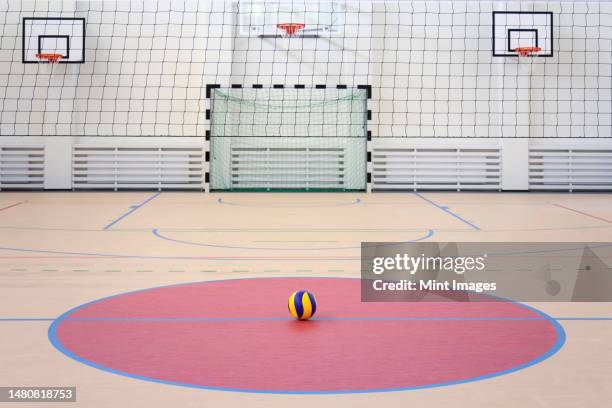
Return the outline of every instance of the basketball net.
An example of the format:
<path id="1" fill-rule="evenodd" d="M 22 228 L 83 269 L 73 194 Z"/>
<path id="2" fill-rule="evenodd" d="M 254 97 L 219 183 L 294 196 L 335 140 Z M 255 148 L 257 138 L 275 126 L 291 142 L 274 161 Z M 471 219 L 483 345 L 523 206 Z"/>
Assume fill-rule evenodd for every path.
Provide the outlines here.
<path id="1" fill-rule="evenodd" d="M 520 47 L 515 49 L 519 57 L 523 57 L 534 56 L 538 54 L 541 50 L 541 48 L 539 47 Z"/>
<path id="2" fill-rule="evenodd" d="M 50 53 L 38 53 L 40 54 L 36 54 L 36 56 L 40 63 L 44 63 L 51 64 L 51 75 L 52 75 L 55 67 L 63 57 L 63 55 L 62 54 Z"/>
<path id="3" fill-rule="evenodd" d="M 277 27 L 278 28 L 284 31 L 283 37 L 290 37 L 295 35 L 296 34 L 305 27 L 305 24 L 301 23 L 279 23 L 278 22 Z"/>

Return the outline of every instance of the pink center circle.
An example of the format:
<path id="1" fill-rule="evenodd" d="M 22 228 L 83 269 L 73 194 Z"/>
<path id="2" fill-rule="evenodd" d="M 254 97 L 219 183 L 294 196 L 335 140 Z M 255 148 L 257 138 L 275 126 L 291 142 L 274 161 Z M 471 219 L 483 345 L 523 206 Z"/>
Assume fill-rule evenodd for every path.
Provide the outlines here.
<path id="1" fill-rule="evenodd" d="M 59 350 L 80 361 L 98 368 L 132 377 L 177 385 L 238 391 L 305 393 L 369 392 L 421 388 L 454 384 L 497 376 L 535 364 L 554 354 L 563 344 L 563 330 L 553 319 L 531 308 L 512 302 L 462 302 L 364 303 L 360 302 L 360 281 L 356 279 L 312 278 L 260 278 L 204 282 L 156 288 L 106 298 L 73 309 L 56 320 L 50 330 L 50 339 Z M 306 288 L 317 297 L 317 315 L 308 322 L 291 320 L 287 310 L 287 300 L 292 291 Z"/>

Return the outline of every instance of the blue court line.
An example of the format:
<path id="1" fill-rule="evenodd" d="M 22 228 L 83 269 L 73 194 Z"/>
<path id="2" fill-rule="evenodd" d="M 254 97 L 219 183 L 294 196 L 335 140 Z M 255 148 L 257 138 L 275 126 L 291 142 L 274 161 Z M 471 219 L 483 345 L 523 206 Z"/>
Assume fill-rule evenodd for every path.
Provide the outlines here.
<path id="1" fill-rule="evenodd" d="M 427 198 L 418 192 L 414 192 L 415 195 L 434 206 L 462 222 L 477 231 L 482 230 L 478 226 L 450 210 L 448 207 L 440 205 L 437 203 Z"/>
<path id="2" fill-rule="evenodd" d="M 59 251 L 53 250 L 43 250 L 24 248 L 0 247 L 0 250 L 20 252 L 60 255 L 79 257 L 90 257 L 136 259 L 144 259 L 163 260 L 167 259 L 174 260 L 229 260 L 252 261 L 322 261 L 326 262 L 331 261 L 358 261 L 361 257 L 340 257 L 330 258 L 314 257 L 310 258 L 306 257 L 288 257 L 284 258 L 280 257 L 253 257 L 211 256 L 157 256 L 139 255 L 117 254 L 108 253 L 86 252 Z M 49 257 L 54 260 L 57 257 Z"/>
<path id="3" fill-rule="evenodd" d="M 543 317 L 312 317 L 311 321 L 541 321 L 550 319 Z M 64 320 L 77 321 L 156 321 L 169 322 L 176 321 L 180 322 L 191 321 L 195 322 L 236 321 L 292 321 L 296 319 L 289 317 L 170 317 L 166 318 L 146 317 L 93 317 L 89 318 L 85 317 L 69 317 Z M 577 317 L 562 317 L 558 318 L 550 317 L 555 320 L 585 320 L 589 321 L 596 320 L 612 320 L 612 317 L 605 318 Z"/>
<path id="4" fill-rule="evenodd" d="M 239 322 L 262 321 L 294 321 L 296 318 L 288 317 L 195 317 L 170 317 L 166 318 L 146 317 L 67 317 L 65 321 L 123 321 L 146 322 L 230 322 L 234 321 Z M 542 317 L 514 317 L 455 317 L 457 318 L 449 317 L 313 317 L 310 321 L 537 321 L 548 320 Z"/>
<path id="5" fill-rule="evenodd" d="M 103 230 L 107 230 L 114 226 L 116 224 L 130 215 L 157 197 L 161 194 L 161 190 L 149 197 L 144 201 L 139 204 L 134 205 L 130 207 L 130 209 L 119 217 L 114 220 L 103 228 Z"/>
<path id="6" fill-rule="evenodd" d="M 206 247 L 229 249 L 260 250 L 287 251 L 310 251 L 333 250 L 361 249 L 361 245 L 356 246 L 336 247 L 325 247 L 303 248 L 289 248 L 267 247 L 258 247 L 236 246 L 206 243 L 202 243 L 193 241 L 180 240 L 163 235 L 160 233 L 159 229 L 156 228 L 151 231 L 154 236 L 160 239 L 179 244 L 186 245 Z M 416 242 L 428 239 L 434 235 L 434 231 L 430 229 L 422 236 L 409 241 L 380 244 L 376 244 L 377 247 L 397 245 L 401 245 L 405 243 Z"/>
<path id="7" fill-rule="evenodd" d="M 72 321 L 123 321 L 146 322 L 213 322 L 218 321 L 222 322 L 239 321 L 292 321 L 296 319 L 289 317 L 194 317 L 68 317 L 63 320 Z M 311 321 L 535 321 L 548 320 L 543 317 L 443 317 L 313 317 Z M 550 317 L 554 320 L 559 321 L 612 321 L 612 317 Z M 0 318 L 0 322 L 22 322 L 39 321 L 43 322 L 56 320 L 56 318 Z"/>

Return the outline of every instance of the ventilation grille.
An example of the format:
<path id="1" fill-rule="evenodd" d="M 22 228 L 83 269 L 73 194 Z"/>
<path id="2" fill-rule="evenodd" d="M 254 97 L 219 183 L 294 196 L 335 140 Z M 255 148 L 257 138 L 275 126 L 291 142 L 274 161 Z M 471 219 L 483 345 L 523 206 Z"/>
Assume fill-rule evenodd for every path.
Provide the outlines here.
<path id="1" fill-rule="evenodd" d="M 18 147 L 13 147 L 5 146 L 0 148 L 0 189 L 44 189 L 44 146 Z"/>
<path id="2" fill-rule="evenodd" d="M 553 190 L 572 191 L 587 190 L 608 191 L 612 190 L 612 149 L 563 149 L 543 148 L 535 149 L 531 148 L 529 162 L 529 182 L 531 190 Z"/>
<path id="3" fill-rule="evenodd" d="M 289 148 L 263 147 L 259 148 L 231 147 L 231 183 L 232 189 L 263 189 L 267 190 L 284 189 L 344 189 L 345 185 L 344 177 L 345 171 L 345 148 L 313 148 L 303 147 Z"/>
<path id="4" fill-rule="evenodd" d="M 498 148 L 481 149 L 477 148 L 374 148 L 372 155 L 372 189 L 376 191 L 393 190 L 454 190 L 458 191 L 475 190 L 501 190 L 501 154 Z"/>
<path id="5" fill-rule="evenodd" d="M 199 147 L 176 148 L 109 147 L 74 145 L 73 150 L 73 189 L 80 189 L 173 189 L 200 190 L 204 189 L 204 165 L 205 159 L 203 149 Z"/>

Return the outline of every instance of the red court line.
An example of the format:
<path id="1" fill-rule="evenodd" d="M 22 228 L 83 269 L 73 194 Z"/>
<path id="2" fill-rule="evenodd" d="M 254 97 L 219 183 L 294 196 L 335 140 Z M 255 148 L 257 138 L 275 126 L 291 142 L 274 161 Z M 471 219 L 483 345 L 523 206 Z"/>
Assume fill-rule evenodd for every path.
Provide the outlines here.
<path id="1" fill-rule="evenodd" d="M 23 202 L 19 202 L 2 208 L 0 208 L 0 211 L 3 211 L 17 206 L 23 204 Z"/>
<path id="2" fill-rule="evenodd" d="M 601 221 L 611 224 L 612 224 L 612 221 L 604 218 L 600 217 L 587 213 L 568 207 L 559 204 L 553 203 L 552 204 L 552 205 L 566 210 L 592 218 Z"/>

